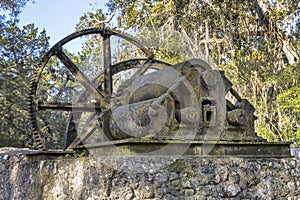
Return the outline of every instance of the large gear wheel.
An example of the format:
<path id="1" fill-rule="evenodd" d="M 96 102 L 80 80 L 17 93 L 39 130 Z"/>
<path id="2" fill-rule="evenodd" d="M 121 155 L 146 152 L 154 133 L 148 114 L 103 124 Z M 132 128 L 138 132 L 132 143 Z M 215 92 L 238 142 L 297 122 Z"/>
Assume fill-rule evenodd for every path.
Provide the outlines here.
<path id="1" fill-rule="evenodd" d="M 223 72 L 212 68 L 210 64 L 200 59 L 191 59 L 172 65 L 155 59 L 152 52 L 131 36 L 118 31 L 104 28 L 94 28 L 76 32 L 64 38 L 52 47 L 41 59 L 33 76 L 28 97 L 29 102 L 29 113 L 34 141 L 40 151 L 44 153 L 69 153 L 69 151 L 55 151 L 59 150 L 69 150 L 73 151 L 84 149 L 94 156 L 111 155 L 192 155 L 205 156 L 209 155 L 260 156 L 276 156 L 281 157 L 290 155 L 289 143 L 270 143 L 257 136 L 254 130 L 255 110 L 249 101 L 240 97 L 232 87 L 232 83 L 226 78 Z M 73 44 L 74 40 L 85 38 L 83 48 L 76 56 L 69 51 L 67 47 Z M 113 43 L 115 38 L 119 38 L 122 42 Z M 114 44 L 119 44 L 120 49 L 114 48 Z M 227 99 L 227 93 L 234 102 Z"/>
<path id="2" fill-rule="evenodd" d="M 53 46 L 43 57 L 39 63 L 31 82 L 30 91 L 28 96 L 29 106 L 29 116 L 31 121 L 32 131 L 35 143 L 40 151 L 44 151 L 48 150 L 44 128 L 46 128 L 48 132 L 52 130 L 46 126 L 42 127 L 38 124 L 41 119 L 38 118 L 39 112 L 46 110 L 54 110 L 58 112 L 68 112 L 66 131 L 61 130 L 61 134 L 64 135 L 64 144 L 63 149 L 67 149 L 69 145 L 75 142 L 77 136 L 71 133 L 74 132 L 75 126 L 73 122 L 75 116 L 80 118 L 81 114 L 86 111 L 91 112 L 99 111 L 100 112 L 107 110 L 111 107 L 111 101 L 113 90 L 113 76 L 120 72 L 134 68 L 139 68 L 134 75 L 137 76 L 144 73 L 149 68 L 160 69 L 170 65 L 169 64 L 153 59 L 153 55 L 150 50 L 145 47 L 130 35 L 115 30 L 98 28 L 93 28 L 76 32 L 64 38 Z M 43 73 L 48 70 L 47 65 L 53 57 L 61 62 L 68 71 L 67 78 L 76 80 L 81 86 L 82 90 L 78 95 L 75 103 L 79 105 L 75 109 L 73 105 L 75 102 L 61 102 L 57 101 L 53 102 L 41 102 L 39 97 L 38 86 L 43 79 Z M 100 35 L 103 40 L 102 46 L 103 56 L 103 71 L 91 79 L 87 77 L 72 60 L 63 49 L 66 44 L 77 38 L 88 35 Z M 122 61 L 116 64 L 112 64 L 111 46 L 110 37 L 115 36 L 125 40 L 132 44 L 142 51 L 145 56 L 144 58 L 138 58 Z M 87 98 L 89 98 L 92 97 L 93 105 L 86 103 Z M 91 120 L 87 120 L 85 127 L 92 126 Z M 93 114 L 89 117 L 95 116 L 99 116 L 97 114 Z"/>

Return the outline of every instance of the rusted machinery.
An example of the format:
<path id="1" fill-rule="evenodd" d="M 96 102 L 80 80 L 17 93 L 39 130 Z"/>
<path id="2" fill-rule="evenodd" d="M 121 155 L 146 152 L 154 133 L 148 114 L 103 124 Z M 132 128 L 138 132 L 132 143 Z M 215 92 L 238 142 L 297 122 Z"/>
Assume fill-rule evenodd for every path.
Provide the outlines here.
<path id="1" fill-rule="evenodd" d="M 38 113 L 47 110 L 52 110 L 64 112 L 68 112 L 68 119 L 65 126 L 65 130 L 60 130 L 64 136 L 64 150 L 70 150 L 83 148 L 92 149 L 101 149 L 103 154 L 123 153 L 148 154 L 188 155 L 231 156 L 275 156 L 280 157 L 289 155 L 289 143 L 270 143 L 257 136 L 254 130 L 254 108 L 246 99 L 242 99 L 232 87 L 232 83 L 227 79 L 222 71 L 212 69 L 210 65 L 201 59 L 192 59 L 173 65 L 155 59 L 151 51 L 129 35 L 108 29 L 87 29 L 70 35 L 63 39 L 51 48 L 47 54 L 43 57 L 33 77 L 29 95 L 29 113 L 32 124 L 34 139 L 40 151 L 48 151 L 43 126 L 39 121 Z M 83 89 L 77 96 L 76 100 L 72 102 L 53 102 L 41 101 L 39 97 L 38 86 L 42 79 L 43 72 L 47 70 L 48 62 L 51 57 L 58 58 L 69 71 L 75 80 L 80 83 Z M 97 75 L 92 79 L 88 78 L 63 50 L 64 45 L 76 38 L 90 34 L 99 35 L 103 38 L 103 72 Z M 119 37 L 133 44 L 144 53 L 145 58 L 136 58 L 112 64 L 110 38 L 113 36 Z M 117 86 L 114 82 L 115 74 L 131 69 L 135 69 L 130 77 Z M 230 100 L 226 97 L 230 95 Z"/>

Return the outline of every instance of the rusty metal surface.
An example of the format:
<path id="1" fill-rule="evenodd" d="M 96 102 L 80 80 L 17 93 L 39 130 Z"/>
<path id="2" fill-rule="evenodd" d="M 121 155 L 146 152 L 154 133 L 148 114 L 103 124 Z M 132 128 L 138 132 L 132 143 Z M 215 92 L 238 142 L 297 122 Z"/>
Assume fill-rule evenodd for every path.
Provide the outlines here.
<path id="1" fill-rule="evenodd" d="M 111 94 L 102 93 L 93 83 L 89 81 L 86 77 L 71 60 L 70 58 L 63 53 L 62 48 L 65 44 L 77 38 L 85 35 L 94 34 L 98 34 L 105 38 L 109 37 L 111 35 L 115 35 L 128 41 L 132 43 L 142 50 L 147 57 L 152 57 L 152 53 L 145 47 L 141 43 L 137 41 L 132 37 L 124 33 L 115 30 L 98 28 L 93 28 L 76 32 L 64 38 L 52 47 L 41 59 L 33 76 L 28 97 L 29 109 L 29 116 L 31 121 L 32 131 L 34 136 L 34 140 L 40 150 L 47 150 L 43 136 L 41 132 L 38 127 L 38 124 L 36 120 L 37 114 L 37 107 L 36 103 L 38 99 L 37 94 L 37 88 L 43 71 L 46 65 L 52 56 L 56 56 L 64 63 L 65 67 L 69 69 L 74 76 L 84 87 L 91 95 L 96 95 L 96 99 L 102 109 L 109 107 L 109 106 L 105 98 Z M 106 60 L 111 57 L 109 50 L 109 40 L 106 40 L 106 44 L 104 48 L 106 51 L 105 59 L 106 58 L 105 62 L 109 67 L 111 61 Z M 106 77 L 111 75 L 107 71 L 104 75 L 104 80 L 110 81 L 111 77 Z M 110 92 L 109 89 L 110 86 L 107 86 L 106 92 Z M 120 67 L 122 65 L 117 65 Z"/>
<path id="2" fill-rule="evenodd" d="M 216 143 L 212 141 L 195 140 L 191 141 L 183 140 L 168 140 L 164 139 L 160 140 L 154 139 L 144 139 L 132 138 L 106 142 L 95 144 L 90 144 L 83 146 L 77 146 L 80 148 L 97 149 L 97 151 L 101 152 L 100 154 L 105 156 L 112 155 L 120 156 L 125 155 L 149 155 L 150 151 L 151 155 L 162 156 L 172 155 L 179 156 L 183 155 L 184 156 L 211 157 L 224 157 L 228 156 L 241 157 L 252 157 L 256 158 L 261 157 L 271 157 L 276 158 L 291 157 L 290 150 L 290 143 L 286 142 L 277 143 L 279 142 L 253 141 L 219 141 Z M 166 145 L 170 145 L 171 147 L 168 151 L 160 152 L 155 150 L 165 147 Z M 114 147 L 118 145 L 118 149 Z M 180 150 L 183 149 L 184 153 Z"/>
<path id="3" fill-rule="evenodd" d="M 103 36 L 103 54 L 104 72 L 104 89 L 105 93 L 111 96 L 112 92 L 112 84 L 111 67 L 111 53 L 110 38 L 110 34 L 106 34 L 104 35 Z"/>
<path id="4" fill-rule="evenodd" d="M 228 80 L 222 71 L 212 69 L 210 65 L 201 59 L 192 59 L 173 65 L 154 59 L 152 53 L 140 43 L 133 38 L 127 35 L 114 30 L 104 29 L 88 29 L 70 35 L 58 42 L 42 59 L 33 78 L 29 95 L 29 112 L 35 141 L 41 151 L 47 150 L 42 134 L 37 124 L 37 112 L 44 110 L 70 111 L 69 118 L 65 133 L 64 149 L 93 148 L 102 148 L 113 145 L 121 146 L 137 153 L 145 148 L 149 151 L 161 148 L 167 144 L 171 144 L 180 150 L 180 144 L 185 144 L 186 149 L 182 152 L 189 155 L 203 156 L 203 146 L 208 145 L 213 141 L 214 146 L 210 149 L 211 153 L 205 153 L 205 155 L 262 156 L 288 156 L 289 143 L 269 143 L 256 135 L 254 127 L 254 108 L 247 100 L 242 98 L 232 87 L 232 83 Z M 53 103 L 45 102 L 38 102 L 37 86 L 47 62 L 52 56 L 56 56 L 70 71 L 74 77 L 85 89 L 79 96 L 80 101 L 74 103 L 57 102 Z M 100 34 L 103 38 L 103 50 L 104 70 L 92 82 L 88 79 L 62 50 L 63 45 L 76 38 L 87 34 Z M 113 34 L 124 39 L 135 45 L 144 52 L 147 58 L 139 58 L 123 61 L 112 65 L 111 56 L 110 38 Z M 137 69 L 130 78 L 120 84 L 117 89 L 114 88 L 113 75 L 133 68 Z M 81 119 L 82 113 L 91 112 L 89 119 L 85 121 L 84 129 L 79 133 L 76 127 L 78 126 L 76 119 Z M 85 103 L 88 95 L 93 96 L 95 103 Z M 229 92 L 235 100 L 232 102 L 225 98 Z"/>

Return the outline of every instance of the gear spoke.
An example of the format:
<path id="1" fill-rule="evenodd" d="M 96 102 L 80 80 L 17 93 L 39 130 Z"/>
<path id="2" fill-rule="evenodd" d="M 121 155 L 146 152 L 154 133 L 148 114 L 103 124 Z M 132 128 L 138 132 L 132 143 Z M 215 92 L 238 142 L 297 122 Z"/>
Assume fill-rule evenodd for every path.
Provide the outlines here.
<path id="1" fill-rule="evenodd" d="M 76 138 L 69 146 L 68 148 L 70 149 L 74 148 L 82 142 L 84 142 L 97 128 L 98 122 L 99 124 L 98 119 L 98 115 L 93 115 L 91 120 L 89 122 L 84 128 L 84 130 L 83 130 L 81 135 Z"/>
<path id="2" fill-rule="evenodd" d="M 86 128 L 83 133 L 84 137 L 77 138 L 77 124 L 79 120 L 85 117 L 84 113 L 90 113 L 89 115 L 97 114 L 98 121 L 101 117 L 99 114 L 110 109 L 110 105 L 113 88 L 112 80 L 114 75 L 122 71 L 140 67 L 146 64 L 143 70 L 139 70 L 142 74 L 148 68 L 163 68 L 169 64 L 159 61 L 153 60 L 153 56 L 152 52 L 131 36 L 125 33 L 120 32 L 116 30 L 99 28 L 92 28 L 90 29 L 82 30 L 69 35 L 58 42 L 42 57 L 32 78 L 28 99 L 28 110 L 35 142 L 39 150 L 46 151 L 48 147 L 53 148 L 51 141 L 44 135 L 40 121 L 42 116 L 49 116 L 53 114 L 64 117 L 65 112 L 69 112 L 69 118 L 67 124 L 65 135 L 65 140 L 63 145 L 63 149 L 67 149 L 74 147 L 94 132 L 97 119 L 86 123 Z M 104 69 L 94 80 L 89 80 L 86 74 L 82 71 L 79 68 L 63 50 L 64 45 L 77 38 L 93 34 L 99 34 L 103 39 L 103 44 L 102 48 L 103 52 Z M 57 57 L 60 61 L 71 73 L 84 89 L 77 96 L 76 102 L 62 102 L 58 100 L 54 102 L 48 95 L 50 91 L 42 91 L 39 87 L 43 82 L 49 80 L 43 80 L 44 71 L 47 70 L 49 61 L 53 57 Z M 112 63 L 111 42 L 111 36 L 122 38 L 138 48 L 145 54 L 146 58 L 138 58 L 120 62 L 116 64 Z M 102 124 L 102 128 L 106 136 L 108 127 Z M 152 66 L 147 64 L 150 60 L 156 64 Z M 53 134 L 58 134 L 61 128 L 57 128 Z M 39 96 L 38 90 L 42 92 L 44 96 Z M 58 120 L 58 124 L 62 125 L 62 121 Z M 52 93 L 58 92 L 53 90 Z M 70 148 L 70 143 L 73 143 Z"/>
<path id="3" fill-rule="evenodd" d="M 39 102 L 38 105 L 37 110 L 56 110 L 63 111 L 82 112 L 90 112 L 101 111 L 101 108 L 99 104 L 97 103 L 78 103 L 76 104 L 68 103 L 54 102 L 56 103 L 50 102 Z"/>
<path id="4" fill-rule="evenodd" d="M 110 35 L 103 35 L 103 54 L 104 72 L 104 89 L 105 93 L 109 96 L 111 96 L 112 92 L 112 84 L 111 67 L 111 54 L 110 39 Z"/>
<path id="5" fill-rule="evenodd" d="M 90 95 L 94 96 L 95 94 L 95 99 L 100 103 L 104 103 L 104 99 L 106 95 L 104 94 L 99 90 L 97 88 L 92 82 L 88 80 L 88 79 L 79 69 L 69 57 L 61 50 L 58 50 L 54 53 L 70 71 L 74 76 L 87 90 L 90 94 Z"/>

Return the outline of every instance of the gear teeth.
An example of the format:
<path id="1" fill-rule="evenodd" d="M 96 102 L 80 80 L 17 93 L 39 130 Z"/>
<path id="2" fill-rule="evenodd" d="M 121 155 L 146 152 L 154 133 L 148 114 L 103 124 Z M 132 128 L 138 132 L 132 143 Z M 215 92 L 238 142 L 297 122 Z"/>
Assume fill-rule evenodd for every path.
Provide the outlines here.
<path id="1" fill-rule="evenodd" d="M 34 141 L 40 151 L 46 151 L 47 149 L 45 145 L 44 140 L 39 131 L 38 130 L 35 110 L 36 112 L 35 106 L 35 102 L 37 86 L 38 84 L 39 78 L 42 72 L 46 62 L 49 60 L 52 55 L 50 51 L 48 51 L 48 53 L 43 56 L 40 61 L 31 79 L 29 90 L 27 97 L 28 101 L 27 100 L 28 108 L 28 114 L 31 121 L 32 134 Z"/>
<path id="2" fill-rule="evenodd" d="M 43 141 L 37 131 L 33 131 L 33 135 L 34 135 L 35 142 L 37 145 L 39 149 L 39 150 L 44 151 L 46 151 L 47 150 L 45 146 Z"/>
<path id="3" fill-rule="evenodd" d="M 34 106 L 28 104 L 27 109 L 28 107 L 28 112 L 29 114 L 34 113 L 35 109 L 34 110 Z"/>
<path id="4" fill-rule="evenodd" d="M 33 83 L 37 81 L 37 77 L 32 77 L 31 83 Z"/>
<path id="5" fill-rule="evenodd" d="M 61 43 L 62 39 L 55 45 L 41 58 L 39 63 L 33 75 L 31 80 L 30 87 L 28 95 L 28 113 L 31 121 L 32 131 L 33 136 L 35 144 L 37 145 L 38 149 L 42 151 L 46 151 L 47 149 L 45 143 L 38 126 L 37 127 L 36 110 L 36 106 L 37 102 L 35 102 L 35 99 L 37 99 L 37 89 L 39 82 L 41 79 L 41 75 L 49 59 L 54 55 L 55 55 L 56 48 L 62 46 Z M 148 56 L 152 58 L 154 54 L 140 42 L 134 37 L 129 34 L 123 32 L 115 29 L 95 28 L 91 30 L 83 30 L 76 33 L 73 33 L 73 36 L 77 37 L 76 34 L 83 35 L 84 35 L 84 33 L 88 34 L 92 32 L 99 33 L 103 32 L 109 34 L 122 37 L 123 36 L 125 40 L 129 40 L 128 41 L 133 43 L 139 47 L 141 47 L 141 50 Z M 69 42 L 68 37 L 71 37 L 69 36 L 63 39 L 63 40 Z"/>
<path id="6" fill-rule="evenodd" d="M 32 111 L 29 112 L 30 117 L 34 117 L 34 112 Z"/>
<path id="7" fill-rule="evenodd" d="M 39 149 L 42 151 L 47 151 L 47 149 L 43 146 L 39 146 Z"/>
<path id="8" fill-rule="evenodd" d="M 29 111 L 28 109 L 29 114 L 34 113 L 34 109 L 35 111 L 34 106 L 30 105 L 28 105 L 28 107 Z"/>

